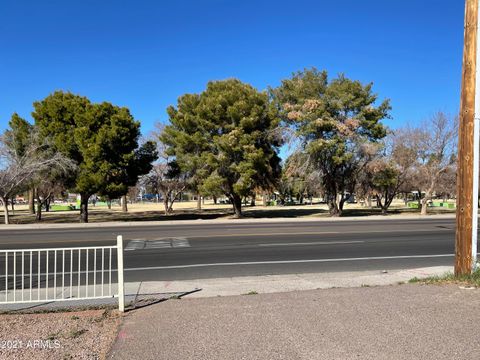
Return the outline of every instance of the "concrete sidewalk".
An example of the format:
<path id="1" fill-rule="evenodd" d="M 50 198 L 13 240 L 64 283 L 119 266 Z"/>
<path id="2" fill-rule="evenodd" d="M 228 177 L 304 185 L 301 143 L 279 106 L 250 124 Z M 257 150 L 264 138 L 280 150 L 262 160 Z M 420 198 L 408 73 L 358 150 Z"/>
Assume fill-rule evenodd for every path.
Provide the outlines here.
<path id="1" fill-rule="evenodd" d="M 350 287 L 393 285 L 415 278 L 424 278 L 434 276 L 440 276 L 453 271 L 453 266 L 436 266 L 423 268 L 383 271 L 367 271 L 294 274 L 234 277 L 171 281 L 158 281 L 134 283 L 125 283 L 126 294 L 155 294 L 184 293 L 193 291 L 197 289 L 202 289 L 187 297 L 208 297 L 242 295 L 250 292 L 265 293 L 275 293 L 292 291 Z"/>
<path id="2" fill-rule="evenodd" d="M 302 291 L 259 295 L 171 300 L 128 312 L 108 358 L 115 359 L 179 359 L 211 360 L 240 359 L 244 360 L 317 359 L 480 359 L 480 343 L 477 338 L 480 328 L 480 290 L 463 290 L 456 286 L 430 286 L 411 284 L 405 285 Z"/>
<path id="3" fill-rule="evenodd" d="M 151 226 L 174 225 L 216 224 L 237 224 L 260 223 L 277 223 L 294 222 L 307 223 L 311 222 L 352 221 L 370 221 L 407 220 L 418 220 L 430 218 L 441 219 L 454 219 L 457 215 L 450 213 L 445 214 L 433 214 L 429 215 L 411 214 L 399 214 L 381 215 L 342 217 L 333 218 L 331 217 L 312 217 L 294 218 L 290 217 L 268 218 L 243 218 L 239 219 L 229 218 L 206 220 L 201 219 L 195 220 L 173 220 L 151 221 L 126 221 L 83 223 L 72 223 L 50 224 L 46 223 L 38 224 L 12 224 L 8 225 L 0 224 L 0 230 L 17 230 L 40 229 L 61 229 L 84 228 L 121 227 L 146 227 Z"/>
<path id="4" fill-rule="evenodd" d="M 242 295 L 250 293 L 273 293 L 345 287 L 360 287 L 386 285 L 393 285 L 405 282 L 413 278 L 424 278 L 432 276 L 440 276 L 452 271 L 454 267 L 446 266 L 433 267 L 399 270 L 391 270 L 387 272 L 375 271 L 342 272 L 326 273 L 314 273 L 218 278 L 172 281 L 133 282 L 125 283 L 125 302 L 128 307 L 135 307 L 138 301 L 141 305 L 146 298 L 155 301 L 188 294 L 188 298 Z M 103 299 L 75 300 L 43 301 L 28 303 L 0 304 L 0 311 L 47 311 L 95 306 L 117 306 L 118 298 L 105 298 Z M 64 288 L 56 287 L 57 299 L 70 298 L 70 290 L 68 286 Z M 24 299 L 30 299 L 29 289 L 23 291 Z M 38 297 L 37 289 L 33 289 L 32 300 Z M 17 299 L 22 299 L 22 291 L 17 290 L 16 295 Z M 86 294 L 86 289 L 83 284 L 80 288 L 80 294 Z M 101 285 L 96 285 L 96 294 L 101 294 Z M 49 288 L 49 298 L 53 298 L 54 288 Z M 8 299 L 13 299 L 13 290 L 8 290 Z M 42 289 L 40 299 L 46 298 L 45 289 Z M 0 296 L 0 301 L 6 300 L 5 293 Z M 112 289 L 113 293 L 117 293 L 115 283 Z M 89 289 L 91 295 L 94 291 L 90 284 Z M 106 295 L 109 287 L 104 287 Z M 74 294 L 78 294 L 76 286 Z"/>

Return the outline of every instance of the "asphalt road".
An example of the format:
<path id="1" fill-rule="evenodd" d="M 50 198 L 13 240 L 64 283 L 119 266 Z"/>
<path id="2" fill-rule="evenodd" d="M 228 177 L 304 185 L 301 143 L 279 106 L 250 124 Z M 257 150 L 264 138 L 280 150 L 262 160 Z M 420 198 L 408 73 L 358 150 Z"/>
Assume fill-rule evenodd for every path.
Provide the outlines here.
<path id="1" fill-rule="evenodd" d="M 384 220 L 303 222 L 212 224 L 111 227 L 66 229 L 0 230 L 0 249 L 18 249 L 114 245 L 116 236 L 120 234 L 125 238 L 125 281 L 147 281 L 296 273 L 396 269 L 453 264 L 455 219 L 437 219 L 433 217 L 419 220 L 396 219 Z M 6 261 L 0 257 L 0 274 Z"/>

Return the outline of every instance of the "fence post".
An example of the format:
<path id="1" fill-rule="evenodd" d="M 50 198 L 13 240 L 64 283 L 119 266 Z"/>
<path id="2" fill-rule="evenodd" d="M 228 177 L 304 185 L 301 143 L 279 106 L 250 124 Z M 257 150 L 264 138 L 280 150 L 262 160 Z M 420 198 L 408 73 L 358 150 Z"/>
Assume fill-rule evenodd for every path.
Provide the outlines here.
<path id="1" fill-rule="evenodd" d="M 123 239 L 122 235 L 118 235 L 117 238 L 117 258 L 118 280 L 118 290 L 119 306 L 119 310 L 120 312 L 124 312 L 125 305 L 124 304 L 124 276 L 123 253 Z"/>

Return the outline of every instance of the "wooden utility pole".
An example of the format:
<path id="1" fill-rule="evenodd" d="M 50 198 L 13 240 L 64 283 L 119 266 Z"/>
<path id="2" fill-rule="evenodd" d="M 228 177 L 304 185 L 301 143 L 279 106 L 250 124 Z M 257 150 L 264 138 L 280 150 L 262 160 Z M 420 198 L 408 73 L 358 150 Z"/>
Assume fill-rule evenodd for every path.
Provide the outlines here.
<path id="1" fill-rule="evenodd" d="M 472 247 L 472 229 L 477 226 L 473 222 L 478 215 L 474 212 L 474 202 L 479 199 L 473 199 L 474 179 L 473 173 L 474 163 L 474 133 L 475 111 L 476 68 L 477 56 L 478 0 L 466 0 L 462 79 L 458 150 L 457 195 L 456 235 L 455 250 L 455 275 L 462 275 L 471 274 L 475 257 L 471 249 L 477 246 Z"/>

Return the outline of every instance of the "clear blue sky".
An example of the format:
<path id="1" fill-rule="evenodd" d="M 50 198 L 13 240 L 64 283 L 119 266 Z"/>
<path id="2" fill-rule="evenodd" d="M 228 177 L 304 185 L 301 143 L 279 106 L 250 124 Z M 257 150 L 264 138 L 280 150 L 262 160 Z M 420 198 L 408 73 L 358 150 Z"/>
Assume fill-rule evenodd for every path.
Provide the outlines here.
<path id="1" fill-rule="evenodd" d="M 393 119 L 386 122 L 391 127 L 421 120 L 438 110 L 456 113 L 459 107 L 463 30 L 464 0 L 421 0 L 265 1 L 257 0 L 231 1 L 209 0 L 196 1 L 46 0 L 2 0 L 0 4 L 0 130 L 4 129 L 13 111 L 31 120 L 32 102 L 43 98 L 58 88 L 84 95 L 95 101 L 107 101 L 130 108 L 135 117 L 142 122 L 142 132 L 146 135 L 152 128 L 155 121 L 167 121 L 165 109 L 184 93 L 201 91 L 209 80 L 236 77 L 261 89 L 276 85 L 294 71 L 311 66 L 326 70 L 333 76 L 340 72 L 365 82 L 373 81 L 380 97 L 392 99 Z"/>

